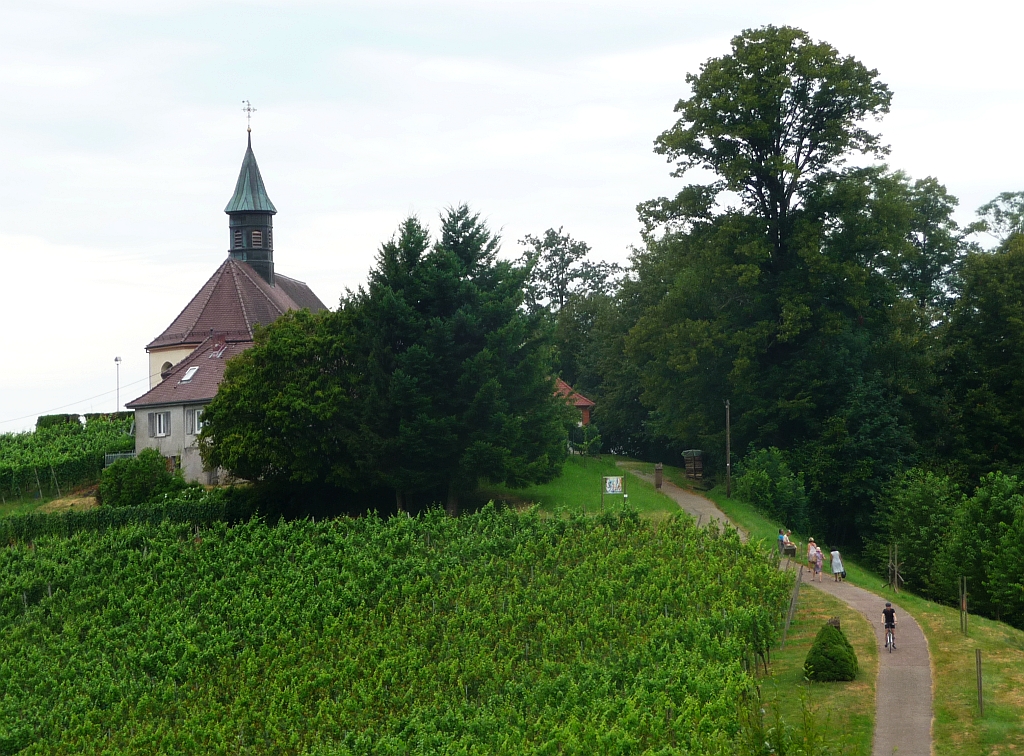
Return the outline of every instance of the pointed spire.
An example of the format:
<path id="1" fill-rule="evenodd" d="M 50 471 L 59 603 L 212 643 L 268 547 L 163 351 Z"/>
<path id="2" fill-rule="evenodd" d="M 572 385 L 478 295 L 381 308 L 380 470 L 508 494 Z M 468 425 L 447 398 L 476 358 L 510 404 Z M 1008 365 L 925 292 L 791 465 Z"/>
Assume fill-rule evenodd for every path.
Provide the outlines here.
<path id="1" fill-rule="evenodd" d="M 267 194 L 251 145 L 251 129 L 249 129 L 247 149 L 243 161 L 233 196 L 225 208 L 225 213 L 242 212 L 265 212 L 276 214 L 276 209 Z"/>

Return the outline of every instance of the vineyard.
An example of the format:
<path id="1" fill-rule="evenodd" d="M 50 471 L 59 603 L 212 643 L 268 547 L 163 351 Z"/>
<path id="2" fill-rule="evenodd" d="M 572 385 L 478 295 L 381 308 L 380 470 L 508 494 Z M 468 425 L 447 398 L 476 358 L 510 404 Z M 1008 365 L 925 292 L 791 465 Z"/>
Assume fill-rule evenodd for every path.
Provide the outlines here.
<path id="1" fill-rule="evenodd" d="M 91 417 L 85 425 L 76 422 L 42 427 L 33 432 L 0 434 L 0 494 L 6 498 L 16 498 L 42 491 L 56 493 L 61 488 L 97 478 L 103 469 L 104 453 L 134 451 L 135 443 L 130 431 L 132 422 L 131 418 Z"/>
<path id="2" fill-rule="evenodd" d="M 773 641 L 788 586 L 768 554 L 678 516 L 655 526 L 629 512 L 595 518 L 550 519 L 488 507 L 476 515 L 285 521 L 272 528 L 257 518 L 238 525 L 143 524 L 18 542 L 0 553 L 0 753 L 51 754 L 207 753 L 312 754 L 734 753 L 740 702 L 753 685 L 752 673 Z"/>

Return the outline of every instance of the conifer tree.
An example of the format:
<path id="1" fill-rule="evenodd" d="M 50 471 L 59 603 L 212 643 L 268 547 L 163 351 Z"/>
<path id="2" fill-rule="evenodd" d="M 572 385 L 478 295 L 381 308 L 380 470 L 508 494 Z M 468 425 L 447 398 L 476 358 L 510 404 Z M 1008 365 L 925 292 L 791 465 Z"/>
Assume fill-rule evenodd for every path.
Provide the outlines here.
<path id="1" fill-rule="evenodd" d="M 552 355 L 548 331 L 540 314 L 528 312 L 523 304 L 526 269 L 497 258 L 499 238 L 464 204 L 443 213 L 438 240 L 431 246 L 428 232 L 416 218 L 407 218 L 394 238 L 382 246 L 367 288 L 354 293 L 342 307 L 352 315 L 365 384 L 362 433 L 366 465 L 381 482 L 395 489 L 399 506 L 408 492 L 435 492 L 445 496 L 449 512 L 457 512 L 460 495 L 473 490 L 480 479 L 517 485 L 552 479 L 558 472 L 566 450 L 565 408 L 554 397 Z"/>

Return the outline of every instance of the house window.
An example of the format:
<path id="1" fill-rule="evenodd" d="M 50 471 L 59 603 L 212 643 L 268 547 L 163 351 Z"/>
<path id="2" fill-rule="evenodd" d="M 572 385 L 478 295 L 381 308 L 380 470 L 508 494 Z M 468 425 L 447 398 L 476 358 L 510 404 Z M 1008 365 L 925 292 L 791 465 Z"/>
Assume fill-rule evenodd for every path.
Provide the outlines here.
<path id="1" fill-rule="evenodd" d="M 164 412 L 148 413 L 149 437 L 165 437 L 171 434 L 171 420 L 169 411 Z"/>
<path id="2" fill-rule="evenodd" d="M 180 379 L 180 383 L 190 382 L 195 375 L 199 368 L 198 366 L 190 366 L 186 371 L 183 377 Z"/>
<path id="3" fill-rule="evenodd" d="M 187 408 L 185 412 L 186 432 L 189 435 L 196 435 L 200 433 L 203 427 L 202 416 L 203 408 Z"/>
<path id="4" fill-rule="evenodd" d="M 262 232 L 257 230 L 252 232 L 252 248 L 261 248 L 263 245 L 263 241 Z"/>
<path id="5" fill-rule="evenodd" d="M 243 244 L 243 234 L 241 230 L 234 230 L 233 245 L 235 249 L 242 248 Z"/>

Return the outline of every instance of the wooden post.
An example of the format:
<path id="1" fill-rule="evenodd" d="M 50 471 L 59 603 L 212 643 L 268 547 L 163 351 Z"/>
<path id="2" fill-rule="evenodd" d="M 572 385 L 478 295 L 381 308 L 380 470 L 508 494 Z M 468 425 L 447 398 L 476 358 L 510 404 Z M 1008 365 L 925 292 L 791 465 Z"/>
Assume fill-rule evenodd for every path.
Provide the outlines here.
<path id="1" fill-rule="evenodd" d="M 62 496 L 56 476 L 52 465 L 50 465 L 51 472 L 57 492 L 59 498 L 63 497 Z"/>
<path id="2" fill-rule="evenodd" d="M 730 427 L 731 423 L 730 416 L 730 401 L 725 399 L 726 421 L 726 475 L 727 497 L 731 497 L 731 448 Z"/>
<path id="3" fill-rule="evenodd" d="M 960 579 L 960 599 L 959 603 L 961 632 L 966 636 L 968 633 L 968 618 L 967 595 L 967 578 L 963 575 Z"/>
<path id="4" fill-rule="evenodd" d="M 976 651 L 977 688 L 979 711 L 979 715 L 983 716 L 984 712 L 983 705 L 982 667 L 981 651 L 979 647 Z"/>
<path id="5" fill-rule="evenodd" d="M 898 558 L 898 546 L 892 543 L 889 548 L 888 577 L 887 585 L 891 587 L 897 593 L 899 593 L 900 585 L 903 581 L 900 571 L 900 566 Z"/>
<path id="6" fill-rule="evenodd" d="M 794 588 L 784 628 L 781 644 L 781 648 L 785 648 L 786 637 L 795 612 L 798 599 L 799 590 L 802 579 L 803 565 L 801 565 L 799 573 L 795 573 L 796 577 Z"/>

